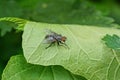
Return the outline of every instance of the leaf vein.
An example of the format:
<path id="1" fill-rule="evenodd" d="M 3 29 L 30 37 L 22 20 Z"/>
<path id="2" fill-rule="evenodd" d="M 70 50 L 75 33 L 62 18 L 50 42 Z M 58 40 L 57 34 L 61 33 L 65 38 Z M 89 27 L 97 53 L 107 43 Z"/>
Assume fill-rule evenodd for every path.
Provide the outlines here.
<path id="1" fill-rule="evenodd" d="M 8 79 L 11 80 L 11 79 L 19 74 L 24 72 L 28 70 L 34 68 L 32 67 L 36 67 L 34 66 L 31 67 L 26 69 L 26 68 L 20 71 L 21 72 L 16 72 L 16 74 L 15 74 Z"/>

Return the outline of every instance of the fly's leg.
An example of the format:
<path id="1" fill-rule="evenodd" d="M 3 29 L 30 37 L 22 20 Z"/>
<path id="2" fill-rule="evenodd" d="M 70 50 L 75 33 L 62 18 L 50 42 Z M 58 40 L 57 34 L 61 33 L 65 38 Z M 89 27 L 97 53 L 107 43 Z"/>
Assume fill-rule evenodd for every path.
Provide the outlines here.
<path id="1" fill-rule="evenodd" d="M 45 48 L 46 49 L 47 49 L 53 45 L 54 43 L 53 41 L 50 45 Z"/>
<path id="2" fill-rule="evenodd" d="M 60 43 L 61 42 L 57 41 L 57 45 L 60 45 Z"/>
<path id="3" fill-rule="evenodd" d="M 70 49 L 68 45 L 67 44 L 60 41 L 58 42 L 62 44 L 64 44 L 60 46 L 66 45 L 64 47 L 66 46 L 69 50 Z M 60 45 L 60 44 L 59 43 L 59 45 Z"/>

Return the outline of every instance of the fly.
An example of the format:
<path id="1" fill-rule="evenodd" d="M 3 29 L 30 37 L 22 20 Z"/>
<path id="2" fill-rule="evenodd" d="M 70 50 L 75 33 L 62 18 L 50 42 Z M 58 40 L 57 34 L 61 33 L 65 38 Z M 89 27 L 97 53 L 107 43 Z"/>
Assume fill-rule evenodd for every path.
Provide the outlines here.
<path id="1" fill-rule="evenodd" d="M 46 41 L 44 42 L 49 44 L 50 45 L 45 48 L 47 49 L 53 45 L 53 44 L 57 43 L 57 45 L 61 46 L 65 45 L 68 49 L 69 47 L 68 48 L 67 44 L 65 44 L 65 42 L 67 38 L 68 37 L 62 36 L 62 35 L 57 33 L 50 30 L 48 30 L 46 31 L 50 33 L 46 35 L 44 40 Z"/>

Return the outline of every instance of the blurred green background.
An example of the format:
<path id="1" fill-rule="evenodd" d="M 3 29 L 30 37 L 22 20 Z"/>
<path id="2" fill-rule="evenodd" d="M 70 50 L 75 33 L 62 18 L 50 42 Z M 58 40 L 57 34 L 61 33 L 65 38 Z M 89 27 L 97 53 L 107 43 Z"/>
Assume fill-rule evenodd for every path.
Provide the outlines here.
<path id="1" fill-rule="evenodd" d="M 0 17 L 17 17 L 25 19 L 34 21 L 50 23 L 65 24 L 73 24 L 88 25 L 109 27 L 119 24 L 120 24 L 120 0 L 0 0 Z M 22 40 L 21 38 L 22 32 L 16 32 L 15 28 L 13 28 L 17 26 L 12 23 L 8 22 L 0 22 L 0 74 L 1 74 L 9 59 L 12 55 L 14 55 L 22 53 L 21 40 Z"/>

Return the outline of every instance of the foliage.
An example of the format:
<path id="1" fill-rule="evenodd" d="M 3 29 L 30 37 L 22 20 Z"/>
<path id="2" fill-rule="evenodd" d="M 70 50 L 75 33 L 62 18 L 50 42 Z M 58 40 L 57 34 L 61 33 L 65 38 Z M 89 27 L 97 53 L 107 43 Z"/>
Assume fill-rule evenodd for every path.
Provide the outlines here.
<path id="1" fill-rule="evenodd" d="M 103 39 L 108 47 L 109 47 L 113 49 L 120 49 L 120 37 L 114 34 L 113 36 L 107 34 Z"/>
<path id="2" fill-rule="evenodd" d="M 0 17 L 10 17 L 8 16 L 12 17 L 10 16 L 15 17 L 20 17 L 22 14 L 22 8 L 19 7 L 17 2 L 13 0 L 3 0 L 5 1 L 1 0 L 0 1 Z M 2 24 L 4 23 L 0 23 L 1 35 L 2 36 L 4 36 L 6 33 L 11 31 L 13 26 L 14 27 L 16 26 L 10 23 L 5 24 L 7 23 Z"/>
<path id="3" fill-rule="evenodd" d="M 71 73 L 63 68 L 64 67 L 58 66 L 44 66 L 46 67 L 42 66 L 34 65 L 27 63 L 23 56 L 22 55 L 18 55 L 13 57 L 12 57 L 8 63 L 8 64 L 5 69 L 3 73 L 2 78 L 4 80 L 24 80 L 22 79 L 27 80 L 39 80 L 37 79 L 42 80 L 85 80 L 85 79 L 79 76 L 71 74 Z"/>
<path id="4" fill-rule="evenodd" d="M 58 80 L 62 78 L 62 80 L 119 80 L 120 78 L 120 57 L 119 59 L 120 53 L 120 34 L 119 30 L 115 27 L 120 28 L 119 24 L 120 18 L 119 4 L 118 0 L 103 0 L 85 0 L 87 1 L 81 0 L 50 0 L 52 1 L 46 0 L 28 0 L 30 1 L 22 0 L 3 0 L 5 1 L 0 0 L 1 1 L 0 6 L 0 31 L 1 35 L 0 40 L 0 74 L 2 74 L 2 80 L 28 80 L 32 79 L 37 80 L 35 79 L 50 80 Z M 44 44 L 42 43 L 46 34 L 45 29 L 50 29 L 67 37 L 66 43 L 70 49 L 66 49 L 65 47 L 61 46 L 54 45 L 47 49 L 44 48 L 50 44 Z M 115 7 L 111 7 L 112 4 Z"/>
<path id="5" fill-rule="evenodd" d="M 74 0 L 62 0 L 64 1 L 58 0 L 50 0 L 52 1 L 46 0 L 35 0 L 23 1 L 25 0 L 19 1 L 21 0 L 16 1 L 14 0 L 10 1 L 4 0 L 5 1 L 1 1 L 0 6 L 1 10 L 0 14 L 1 13 L 0 17 L 4 17 L 9 16 L 25 18 L 31 20 L 50 23 L 68 24 L 74 24 L 89 25 L 106 26 L 112 26 L 114 21 L 113 19 L 109 17 L 103 16 L 101 12 L 97 10 L 93 7 L 90 6 L 86 1 Z M 7 25 L 1 25 L 0 28 L 2 32 L 2 36 L 3 35 L 7 32 L 11 30 L 12 26 L 8 28 L 10 28 L 11 29 L 7 29 L 5 26 Z M 3 6 L 6 5 L 5 7 Z M 29 5 L 28 3 L 29 1 Z M 62 3 L 62 7 L 61 5 Z M 9 6 L 9 10 L 8 8 Z"/>
<path id="6" fill-rule="evenodd" d="M 120 17 L 119 19 L 120 15 L 120 9 L 119 11 L 120 8 L 119 3 L 120 5 L 120 1 L 118 0 L 95 0 L 97 1 L 93 0 L 89 0 L 89 1 L 91 5 L 95 5 L 97 9 L 101 10 L 103 14 L 105 14 L 109 17 L 113 18 L 115 21 L 115 23 L 120 24 Z M 109 2 L 108 3 L 108 1 L 109 1 Z M 112 6 L 111 7 L 111 5 L 112 5 Z"/>

